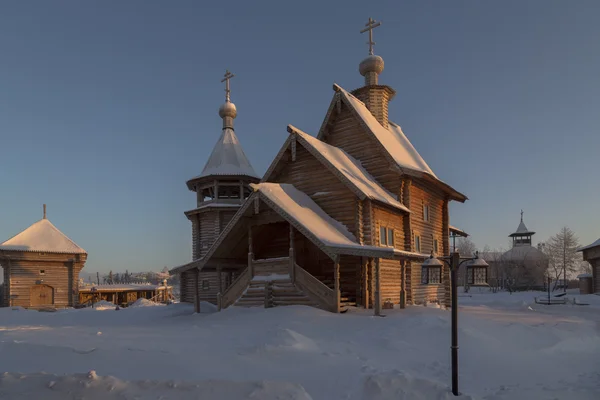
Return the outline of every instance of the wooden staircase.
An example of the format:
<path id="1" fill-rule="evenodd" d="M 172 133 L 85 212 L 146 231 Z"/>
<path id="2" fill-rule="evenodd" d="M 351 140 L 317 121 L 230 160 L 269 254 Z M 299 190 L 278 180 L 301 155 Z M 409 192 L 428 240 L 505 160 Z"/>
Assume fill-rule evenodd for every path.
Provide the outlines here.
<path id="1" fill-rule="evenodd" d="M 253 260 L 252 265 L 254 275 L 246 290 L 234 305 L 244 307 L 263 307 L 268 308 L 277 306 L 294 305 L 304 305 L 315 306 L 316 304 L 303 292 L 294 285 L 289 274 L 290 268 L 290 262 L 288 257 L 278 258 L 260 260 Z"/>

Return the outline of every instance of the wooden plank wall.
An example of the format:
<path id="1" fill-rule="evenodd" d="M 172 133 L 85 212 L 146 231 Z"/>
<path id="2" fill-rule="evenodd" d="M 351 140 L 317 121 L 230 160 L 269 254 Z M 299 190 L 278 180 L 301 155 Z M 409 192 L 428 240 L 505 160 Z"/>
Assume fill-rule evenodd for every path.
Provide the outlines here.
<path id="1" fill-rule="evenodd" d="M 198 278 L 198 290 L 201 301 L 207 301 L 216 304 L 217 300 L 218 286 L 217 272 L 200 272 Z M 194 276 L 197 272 L 196 268 L 183 272 L 181 275 L 180 286 L 181 284 L 180 299 L 181 302 L 194 303 L 195 299 Z M 205 291 L 202 287 L 204 279 L 209 282 L 209 289 Z M 226 285 L 226 274 L 223 274 L 222 279 L 223 277 L 222 283 Z"/>
<path id="2" fill-rule="evenodd" d="M 216 238 L 215 229 L 217 229 L 216 223 L 217 219 L 216 210 L 211 212 L 204 212 L 199 215 L 199 253 L 199 257 L 203 257 L 207 252 L 209 248 L 212 244 Z"/>
<path id="3" fill-rule="evenodd" d="M 9 282 L 10 282 L 8 265 L 3 265 L 3 282 L 4 284 L 3 297 L 0 301 L 0 306 L 9 306 L 9 292 L 10 294 Z"/>
<path id="4" fill-rule="evenodd" d="M 421 238 L 421 253 L 429 254 L 433 249 L 433 239 L 437 238 L 439 249 L 440 255 L 448 255 L 447 242 L 448 232 L 443 231 L 447 217 L 447 204 L 444 194 L 432 185 L 421 180 L 415 179 L 410 186 L 411 230 L 411 240 L 412 246 L 415 251 L 415 237 L 418 233 Z M 442 304 L 447 304 L 447 295 L 449 276 L 449 271 L 447 267 L 442 268 L 442 284 L 421 284 L 421 275 L 422 269 L 420 263 L 412 262 L 410 270 L 411 292 L 410 301 L 415 304 L 438 301 Z M 423 203 L 429 204 L 429 222 L 423 220 Z"/>
<path id="5" fill-rule="evenodd" d="M 271 181 L 277 183 L 291 183 L 299 190 L 310 196 L 314 202 L 333 218 L 346 226 L 351 233 L 356 234 L 357 230 L 355 217 L 356 203 L 357 197 L 343 183 L 318 160 L 311 155 L 301 144 L 296 147 L 296 161 L 289 161 Z"/>
<path id="6" fill-rule="evenodd" d="M 339 114 L 335 110 L 332 117 L 334 122 L 328 129 L 323 141 L 329 144 L 340 148 L 361 162 L 362 166 L 385 188 L 393 194 L 398 194 L 400 187 L 400 180 L 397 172 L 390 170 L 390 163 L 386 157 L 385 153 L 370 132 L 366 132 L 365 129 L 351 112 L 344 103 Z"/>
<path id="7" fill-rule="evenodd" d="M 12 306 L 30 307 L 30 293 L 32 286 L 36 285 L 37 281 L 43 280 L 42 284 L 47 285 L 53 288 L 53 305 L 59 307 L 64 307 L 73 306 L 73 297 L 72 289 L 78 290 L 74 285 L 73 275 L 78 276 L 79 270 L 72 271 L 71 262 L 45 261 L 19 261 L 13 260 L 11 264 L 10 291 L 12 298 Z M 40 270 L 45 270 L 44 275 L 40 275 Z"/>

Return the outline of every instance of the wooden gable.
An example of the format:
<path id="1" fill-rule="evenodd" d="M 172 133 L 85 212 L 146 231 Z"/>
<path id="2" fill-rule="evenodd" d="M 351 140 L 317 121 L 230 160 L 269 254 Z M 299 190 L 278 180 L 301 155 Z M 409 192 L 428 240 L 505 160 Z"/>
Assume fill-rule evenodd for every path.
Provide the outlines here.
<path id="1" fill-rule="evenodd" d="M 350 190 L 341 180 L 301 145 L 296 145 L 285 148 L 285 152 L 280 159 L 272 174 L 267 178 L 267 182 L 280 183 L 288 183 L 293 185 L 299 190 L 306 194 L 331 217 L 345 225 L 350 232 L 357 235 L 356 216 L 356 209 L 357 195 Z M 292 152 L 295 152 L 295 157 L 292 157 Z"/>
<path id="2" fill-rule="evenodd" d="M 342 149 L 361 162 L 362 166 L 377 180 L 379 184 L 392 193 L 398 194 L 400 186 L 400 176 L 393 168 L 393 163 L 386 152 L 355 114 L 351 108 L 343 101 L 340 94 L 336 93 L 333 97 L 331 104 L 318 135 L 319 140 Z"/>

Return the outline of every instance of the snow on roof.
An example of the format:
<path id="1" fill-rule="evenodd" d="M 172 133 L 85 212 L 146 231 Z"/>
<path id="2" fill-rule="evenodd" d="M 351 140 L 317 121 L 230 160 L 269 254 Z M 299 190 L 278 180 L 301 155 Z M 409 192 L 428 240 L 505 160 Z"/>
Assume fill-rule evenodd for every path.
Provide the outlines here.
<path id="1" fill-rule="evenodd" d="M 600 246 L 600 238 L 593 243 L 589 245 L 580 248 L 576 251 L 581 251 L 589 249 L 595 247 Z"/>
<path id="2" fill-rule="evenodd" d="M 233 129 L 225 128 L 215 146 L 201 174 L 193 179 L 214 175 L 241 175 L 259 178 L 258 177 L 246 156 Z"/>
<path id="3" fill-rule="evenodd" d="M 253 189 L 259 192 L 279 207 L 287 214 L 315 236 L 322 243 L 327 246 L 337 248 L 354 248 L 374 250 L 392 254 L 394 249 L 371 246 L 365 246 L 358 243 L 354 235 L 341 223 L 331 217 L 323 210 L 307 195 L 290 184 L 265 183 L 249 184 Z"/>
<path id="4" fill-rule="evenodd" d="M 101 285 L 95 285 L 81 286 L 79 289 L 80 292 L 91 292 L 93 288 L 98 292 L 104 292 L 127 291 L 133 291 L 154 290 L 158 290 L 165 289 L 165 285 L 143 284 L 105 284 Z M 172 286 L 168 285 L 169 289 Z"/>
<path id="5" fill-rule="evenodd" d="M 462 230 L 458 228 L 451 225 L 449 225 L 449 231 L 454 232 L 457 236 L 461 236 L 465 237 L 469 236 L 469 234 Z"/>
<path id="6" fill-rule="evenodd" d="M 378 184 L 374 177 L 369 174 L 362 166 L 360 162 L 348 154 L 343 150 L 325 143 L 312 136 L 305 133 L 294 127 L 291 127 L 296 134 L 316 150 L 350 181 L 355 187 L 367 197 L 406 211 L 407 212 L 411 211 L 398 201 L 396 196 L 392 194 Z"/>
<path id="7" fill-rule="evenodd" d="M 87 252 L 76 244 L 59 230 L 46 218 L 36 222 L 20 233 L 0 244 L 0 250 L 15 251 L 47 252 L 52 253 L 83 254 Z"/>
<path id="8" fill-rule="evenodd" d="M 516 231 L 512 234 L 510 236 L 518 235 L 533 234 L 536 232 L 529 231 L 525 225 L 522 219 L 521 219 L 520 223 Z"/>
<path id="9" fill-rule="evenodd" d="M 336 85 L 336 89 L 342 94 L 375 136 L 392 157 L 400 168 L 406 168 L 428 174 L 437 179 L 437 177 L 425 161 L 420 155 L 402 131 L 400 126 L 390 121 L 388 129 L 381 125 L 369 110 L 364 103 L 342 88 Z"/>

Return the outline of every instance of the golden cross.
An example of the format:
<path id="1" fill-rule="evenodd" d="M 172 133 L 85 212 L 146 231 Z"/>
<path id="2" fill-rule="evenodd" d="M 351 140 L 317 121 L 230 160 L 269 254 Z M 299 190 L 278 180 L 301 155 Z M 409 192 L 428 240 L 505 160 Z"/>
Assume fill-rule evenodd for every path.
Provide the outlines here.
<path id="1" fill-rule="evenodd" d="M 373 45 L 375 45 L 375 42 L 373 42 L 373 29 L 381 25 L 381 22 L 378 22 L 369 17 L 369 21 L 366 25 L 365 23 L 366 28 L 365 28 L 359 32 L 362 33 L 369 31 L 369 42 L 366 43 L 369 44 L 369 54 L 373 56 Z"/>
<path id="2" fill-rule="evenodd" d="M 224 76 L 224 79 L 221 80 L 221 82 L 226 82 L 226 86 L 225 90 L 226 94 L 226 101 L 229 102 L 230 100 L 230 79 L 236 76 L 229 71 L 227 69 L 226 72 Z"/>

